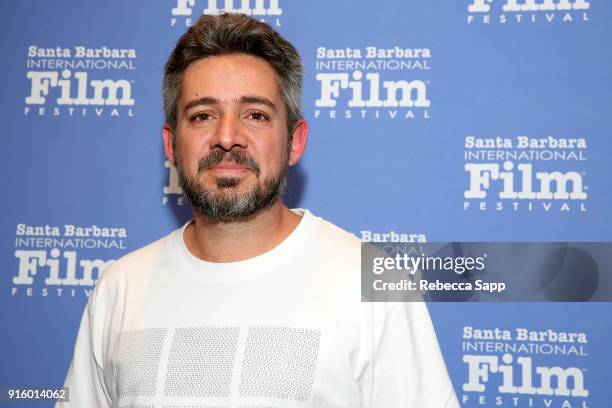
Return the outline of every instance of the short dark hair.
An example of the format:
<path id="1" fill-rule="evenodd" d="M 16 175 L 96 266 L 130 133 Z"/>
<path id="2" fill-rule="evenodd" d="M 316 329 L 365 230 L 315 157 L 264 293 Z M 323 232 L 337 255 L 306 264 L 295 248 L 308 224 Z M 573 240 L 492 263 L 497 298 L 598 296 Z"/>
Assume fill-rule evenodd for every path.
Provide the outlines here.
<path id="1" fill-rule="evenodd" d="M 287 123 L 289 142 L 296 123 L 303 117 L 301 110 L 302 66 L 300 57 L 294 46 L 267 24 L 241 14 L 225 13 L 217 16 L 204 15 L 181 36 L 165 65 L 162 94 L 166 122 L 176 131 L 177 107 L 183 73 L 190 64 L 206 57 L 241 53 L 261 58 L 270 64 L 278 74 L 281 96 L 287 108 Z"/>

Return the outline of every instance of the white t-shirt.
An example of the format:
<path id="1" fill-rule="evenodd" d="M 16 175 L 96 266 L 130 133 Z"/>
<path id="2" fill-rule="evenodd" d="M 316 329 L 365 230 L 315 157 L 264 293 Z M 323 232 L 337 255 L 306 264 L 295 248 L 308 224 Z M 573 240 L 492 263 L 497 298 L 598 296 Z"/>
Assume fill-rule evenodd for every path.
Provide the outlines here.
<path id="1" fill-rule="evenodd" d="M 422 303 L 361 303 L 360 284 L 360 242 L 352 235 L 304 210 L 298 210 L 303 216 L 297 228 L 280 244 L 269 252 L 244 261 L 224 263 L 211 263 L 192 256 L 184 244 L 183 227 L 163 238 L 114 262 L 103 274 L 89 299 L 78 334 L 74 355 L 65 384 L 69 389 L 70 403 L 57 405 L 83 408 L 102 407 L 169 407 L 288 408 L 308 407 L 353 408 L 442 408 L 459 406 L 444 363 L 426 306 Z"/>

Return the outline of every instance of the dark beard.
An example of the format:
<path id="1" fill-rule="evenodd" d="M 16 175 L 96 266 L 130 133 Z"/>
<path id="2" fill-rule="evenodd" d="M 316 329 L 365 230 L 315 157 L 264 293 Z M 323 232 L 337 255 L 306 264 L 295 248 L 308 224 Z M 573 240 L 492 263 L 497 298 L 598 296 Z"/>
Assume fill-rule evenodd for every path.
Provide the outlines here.
<path id="1" fill-rule="evenodd" d="M 214 166 L 222 161 L 231 161 L 244 165 L 252 171 L 259 177 L 260 169 L 257 163 L 245 153 L 240 151 L 229 151 L 215 150 L 205 158 L 201 159 L 198 163 L 197 179 L 188 179 L 185 175 L 179 157 L 176 155 L 176 167 L 180 185 L 185 196 L 189 201 L 194 209 L 209 218 L 226 221 L 241 219 L 251 216 L 261 210 L 270 206 L 282 197 L 286 187 L 288 168 L 288 154 L 284 159 L 279 173 L 264 180 L 262 184 L 258 184 L 243 193 L 224 192 L 223 190 L 236 187 L 240 182 L 239 178 L 229 177 L 221 177 L 216 179 L 217 187 L 221 192 L 212 192 L 203 188 L 197 180 L 202 172 Z"/>

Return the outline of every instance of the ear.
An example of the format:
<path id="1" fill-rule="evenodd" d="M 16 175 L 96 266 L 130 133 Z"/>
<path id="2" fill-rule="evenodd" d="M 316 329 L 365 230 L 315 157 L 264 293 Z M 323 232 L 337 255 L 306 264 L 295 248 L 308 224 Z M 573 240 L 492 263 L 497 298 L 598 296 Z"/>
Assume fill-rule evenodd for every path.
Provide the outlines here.
<path id="1" fill-rule="evenodd" d="M 174 156 L 173 140 L 175 136 L 169 124 L 165 122 L 162 129 L 162 134 L 164 147 L 164 151 L 167 158 L 173 165 L 176 165 L 175 154 Z"/>
<path id="2" fill-rule="evenodd" d="M 308 136 L 308 125 L 306 121 L 302 119 L 303 120 L 299 120 L 294 128 L 292 135 L 292 143 L 291 150 L 289 154 L 289 165 L 292 166 L 298 163 L 300 159 L 303 155 L 306 148 Z"/>

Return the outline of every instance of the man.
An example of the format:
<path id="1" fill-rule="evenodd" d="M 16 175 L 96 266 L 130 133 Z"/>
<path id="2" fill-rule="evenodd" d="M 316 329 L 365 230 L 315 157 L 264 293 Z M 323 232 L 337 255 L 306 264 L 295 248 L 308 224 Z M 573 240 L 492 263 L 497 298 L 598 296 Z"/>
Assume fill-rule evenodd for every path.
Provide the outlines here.
<path id="1" fill-rule="evenodd" d="M 193 220 L 166 237 L 116 261 L 104 273 L 88 303 L 78 335 L 74 358 L 67 376 L 71 407 L 326 407 L 437 408 L 458 406 L 426 308 L 422 303 L 361 303 L 360 298 L 360 244 L 356 238 L 305 210 L 289 210 L 281 200 L 288 167 L 298 162 L 306 147 L 308 127 L 300 111 L 302 64 L 294 47 L 265 24 L 242 15 L 226 14 L 216 17 L 204 16 L 182 36 L 166 64 L 163 90 L 166 120 L 162 131 L 166 156 L 176 165 L 184 191 L 193 206 Z"/>

